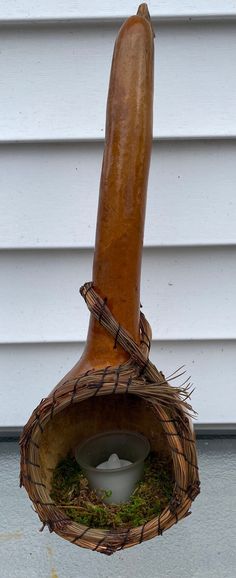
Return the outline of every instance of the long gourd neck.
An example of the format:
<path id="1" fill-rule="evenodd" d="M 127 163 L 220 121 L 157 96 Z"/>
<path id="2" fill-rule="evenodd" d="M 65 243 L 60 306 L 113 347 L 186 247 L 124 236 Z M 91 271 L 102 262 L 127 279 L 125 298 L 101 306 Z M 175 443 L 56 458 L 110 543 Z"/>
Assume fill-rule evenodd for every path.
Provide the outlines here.
<path id="1" fill-rule="evenodd" d="M 106 136 L 101 177 L 95 248 L 93 266 L 93 283 L 98 293 L 107 300 L 107 305 L 118 321 L 139 344 L 140 280 L 146 197 L 152 138 L 153 65 L 153 33 L 146 5 L 142 4 L 136 16 L 128 19 L 121 28 L 116 41 L 113 57 L 107 105 Z M 109 365 L 116 365 L 127 360 L 127 355 L 118 344 L 114 348 L 114 340 L 96 320 L 91 317 L 85 350 L 79 364 L 79 370 L 84 371 Z"/>

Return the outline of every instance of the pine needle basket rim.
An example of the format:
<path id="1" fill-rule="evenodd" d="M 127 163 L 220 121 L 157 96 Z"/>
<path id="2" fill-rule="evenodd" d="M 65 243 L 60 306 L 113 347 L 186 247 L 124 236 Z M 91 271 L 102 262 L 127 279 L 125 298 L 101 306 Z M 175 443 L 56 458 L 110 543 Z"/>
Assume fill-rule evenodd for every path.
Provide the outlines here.
<path id="1" fill-rule="evenodd" d="M 43 525 L 42 530 L 45 526 L 62 537 L 79 546 L 109 555 L 160 535 L 181 519 L 189 515 L 191 504 L 200 491 L 200 486 L 195 435 L 191 426 L 190 418 L 194 413 L 191 406 L 187 401 L 191 394 L 188 380 L 180 387 L 175 387 L 169 383 L 182 375 L 182 367 L 167 378 L 148 360 L 151 343 L 151 329 L 144 315 L 140 313 L 140 345 L 136 344 L 132 338 L 111 314 L 107 304 L 107 300 L 100 297 L 91 283 L 87 283 L 79 289 L 90 311 L 101 324 L 130 355 L 129 361 L 117 367 L 106 367 L 102 369 L 89 371 L 75 379 L 65 380 L 59 388 L 41 401 L 24 427 L 20 441 L 21 451 L 21 466 L 20 485 L 24 486 Z M 168 505 L 159 516 L 148 521 L 141 527 L 122 529 L 99 529 L 81 525 L 66 516 L 61 507 L 52 502 L 39 464 L 40 445 L 46 424 L 60 412 L 72 404 L 76 404 L 95 396 L 107 396 L 116 394 L 133 395 L 151 404 L 157 420 L 161 425 L 172 457 L 174 476 L 174 488 L 172 497 Z"/>

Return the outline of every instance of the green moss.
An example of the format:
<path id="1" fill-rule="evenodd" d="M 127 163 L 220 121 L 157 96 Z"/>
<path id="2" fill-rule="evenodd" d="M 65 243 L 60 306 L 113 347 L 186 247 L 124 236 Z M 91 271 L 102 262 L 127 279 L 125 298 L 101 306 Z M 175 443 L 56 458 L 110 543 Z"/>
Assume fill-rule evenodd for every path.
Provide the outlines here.
<path id="1" fill-rule="evenodd" d="M 128 502 L 120 504 L 105 504 L 103 501 L 104 496 L 98 496 L 95 490 L 90 489 L 87 480 L 75 459 L 69 455 L 58 464 L 54 471 L 52 480 L 51 491 L 51 497 L 54 503 L 65 509 L 66 514 L 72 519 L 77 522 L 91 527 L 102 528 L 130 528 L 139 526 L 159 515 L 169 502 L 171 498 L 173 490 L 173 481 L 171 464 L 169 460 L 163 460 L 156 453 L 151 453 L 145 462 L 143 481 L 138 483 Z"/>

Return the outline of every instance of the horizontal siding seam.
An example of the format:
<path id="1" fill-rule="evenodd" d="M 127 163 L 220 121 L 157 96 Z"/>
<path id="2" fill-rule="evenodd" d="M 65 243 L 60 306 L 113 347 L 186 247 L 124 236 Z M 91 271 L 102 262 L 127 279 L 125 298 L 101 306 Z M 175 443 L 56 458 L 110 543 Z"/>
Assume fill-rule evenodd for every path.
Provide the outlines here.
<path id="1" fill-rule="evenodd" d="M 206 336 L 194 337 L 182 336 L 178 337 L 170 336 L 161 337 L 152 336 L 152 345 L 162 343 L 200 343 L 232 342 L 236 342 L 236 336 L 223 336 Z M 17 341 L 13 340 L 9 341 L 0 341 L 0 346 L 6 347 L 13 346 L 36 346 L 47 345 L 51 346 L 64 345 L 72 345 L 85 346 L 86 340 L 84 339 L 60 339 L 56 340 L 54 339 L 41 340 L 37 339 L 30 340 L 28 339 L 24 341 L 23 340 Z M 151 322 L 150 318 L 149 320 L 150 324 Z"/>
<path id="2" fill-rule="evenodd" d="M 152 243 L 146 244 L 144 242 L 143 249 L 147 249 L 156 249 L 160 250 L 161 249 L 198 249 L 211 248 L 215 249 L 219 248 L 232 248 L 236 247 L 236 241 L 229 241 L 225 240 L 219 241 L 218 238 L 215 242 L 209 241 L 211 242 L 204 241 L 200 242 L 182 243 L 171 243 L 159 244 L 161 243 L 151 244 Z M 0 253 L 6 251 L 6 252 L 15 251 L 19 252 L 20 251 L 62 251 L 90 251 L 94 248 L 94 244 L 70 245 L 46 245 L 42 244 L 34 245 L 4 245 L 0 243 Z"/>
<path id="3" fill-rule="evenodd" d="M 198 437 L 205 436 L 217 436 L 218 435 L 223 436 L 227 436 L 236 435 L 236 423 L 230 422 L 211 422 L 208 421 L 204 422 L 199 422 L 193 423 L 194 430 Z M 23 425 L 14 426 L 0 426 L 0 442 L 9 439 L 14 439 L 19 438 L 21 434 L 23 429 Z"/>
<path id="4" fill-rule="evenodd" d="M 4 145 L 37 144 L 69 144 L 76 143 L 81 144 L 105 143 L 105 139 L 104 136 L 97 136 L 87 135 L 89 136 L 71 137 L 67 137 L 53 138 L 45 136 L 46 137 L 28 138 L 10 138 L 8 139 L 0 137 L 0 146 Z M 176 134 L 167 135 L 169 134 L 155 135 L 153 137 L 153 142 L 161 142 L 165 141 L 169 142 L 182 141 L 201 141 L 205 142 L 212 141 L 231 141 L 236 140 L 236 133 L 230 134 L 219 133 L 215 134 Z"/>
<path id="5" fill-rule="evenodd" d="M 49 25 L 62 25 L 75 24 L 79 26 L 90 25 L 103 26 L 107 24 L 120 24 L 132 14 L 132 9 L 128 12 L 130 13 L 113 15 L 109 14 L 102 15 L 100 14 L 96 14 L 89 16 L 69 15 L 49 15 L 30 16 L 8 17 L 0 16 L 0 26 L 14 26 L 21 25 L 32 26 L 36 25 L 40 26 Z M 181 23 L 184 22 L 198 22 L 231 21 L 236 19 L 236 10 L 228 13 L 226 11 L 218 12 L 211 12 L 210 10 L 207 12 L 201 12 L 195 13 L 187 12 L 183 13 L 173 12 L 165 12 L 157 14 L 152 12 L 151 16 L 153 24 L 159 24 L 171 22 Z"/>
<path id="6" fill-rule="evenodd" d="M 236 246 L 236 242 L 229 242 L 225 241 L 221 242 L 217 240 L 215 243 L 209 242 L 184 243 L 170 244 L 143 244 L 143 254 L 151 252 L 152 255 L 156 249 L 159 253 L 161 250 L 169 252 L 171 249 L 176 250 L 188 251 L 189 250 L 197 251 L 199 248 L 200 252 L 206 248 L 210 249 L 214 252 L 221 249 L 234 249 Z M 32 246 L 0 246 L 0 254 L 9 253 L 25 253 L 25 254 L 34 252 L 39 253 L 40 251 L 45 254 L 61 252 L 69 252 L 88 253 L 91 255 L 94 248 L 94 243 L 89 245 L 72 245 L 42 246 L 38 245 Z"/>

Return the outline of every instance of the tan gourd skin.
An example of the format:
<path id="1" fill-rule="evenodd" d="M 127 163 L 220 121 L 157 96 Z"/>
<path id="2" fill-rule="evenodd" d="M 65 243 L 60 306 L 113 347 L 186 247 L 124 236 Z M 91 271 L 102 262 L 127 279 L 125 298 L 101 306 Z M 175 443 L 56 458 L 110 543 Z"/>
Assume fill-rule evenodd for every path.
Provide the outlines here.
<path id="1" fill-rule="evenodd" d="M 131 363 L 117 371 L 116 366 L 126 361 L 126 355 L 120 347 L 114 348 L 114 340 L 117 335 L 117 326 L 113 321 L 109 326 L 114 335 L 111 339 L 100 324 L 91 319 L 85 351 L 81 359 L 61 381 L 50 395 L 43 399 L 33 412 L 24 429 L 21 438 L 21 484 L 25 487 L 44 526 L 76 545 L 109 555 L 116 551 L 131 547 L 162 533 L 188 514 L 192 501 L 200 491 L 195 439 L 188 425 L 187 415 L 192 411 L 188 401 L 188 388 L 171 388 L 164 376 L 143 354 L 147 348 L 137 346 L 123 335 L 121 342 L 132 355 Z M 107 107 L 106 138 L 101 179 L 97 229 L 93 271 L 93 281 L 97 294 L 86 283 L 88 305 L 91 310 L 101 315 L 101 309 L 93 304 L 98 294 L 107 298 L 107 303 L 115 317 L 139 344 L 139 300 L 141 259 L 148 173 L 151 149 L 152 127 L 153 55 L 153 36 L 146 5 L 142 4 L 137 15 L 129 19 L 122 27 L 117 40 L 114 53 Z M 150 441 L 151 449 L 157 453 L 162 464 L 162 455 L 172 462 L 173 469 L 174 491 L 168 507 L 162 510 L 161 514 L 139 527 L 109 530 L 72 523 L 61 506 L 52 503 L 51 492 L 52 473 L 59 461 L 86 439 L 93 435 L 114 429 L 140 432 Z M 114 367 L 109 372 L 95 371 L 80 380 L 80 375 L 90 369 L 106 368 L 109 364 Z M 145 324 L 146 332 L 150 335 L 148 325 Z"/>
<path id="2" fill-rule="evenodd" d="M 101 177 L 93 271 L 93 282 L 96 290 L 103 297 L 107 297 L 107 305 L 120 324 L 139 342 L 140 277 L 147 187 L 152 141 L 153 73 L 153 33 L 146 4 L 142 4 L 139 8 L 137 15 L 128 19 L 121 28 L 116 41 L 113 57 L 107 105 L 105 145 Z M 85 349 L 81 358 L 65 378 L 73 378 L 90 369 L 97 369 L 110 365 L 114 366 L 127 360 L 127 353 L 118 345 L 114 349 L 114 340 L 96 320 L 91 317 Z"/>

